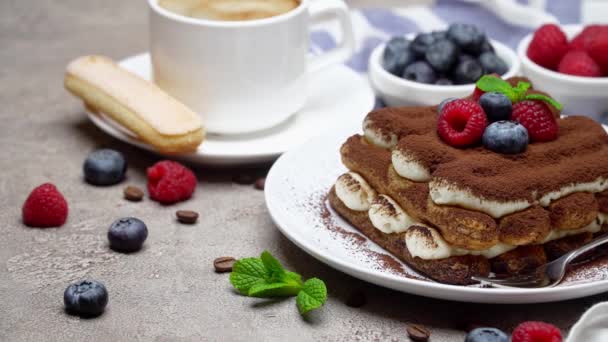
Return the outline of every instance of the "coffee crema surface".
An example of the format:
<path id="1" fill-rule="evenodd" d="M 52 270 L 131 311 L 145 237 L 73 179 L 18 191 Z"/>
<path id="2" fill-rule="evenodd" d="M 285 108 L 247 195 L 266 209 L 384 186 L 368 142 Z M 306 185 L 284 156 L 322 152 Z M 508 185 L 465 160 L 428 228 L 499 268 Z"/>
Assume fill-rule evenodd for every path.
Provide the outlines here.
<path id="1" fill-rule="evenodd" d="M 290 11 L 299 6 L 300 1 L 296 0 L 159 0 L 158 4 L 167 10 L 184 16 L 201 19 L 227 21 L 239 21 L 261 19 L 280 15 Z"/>

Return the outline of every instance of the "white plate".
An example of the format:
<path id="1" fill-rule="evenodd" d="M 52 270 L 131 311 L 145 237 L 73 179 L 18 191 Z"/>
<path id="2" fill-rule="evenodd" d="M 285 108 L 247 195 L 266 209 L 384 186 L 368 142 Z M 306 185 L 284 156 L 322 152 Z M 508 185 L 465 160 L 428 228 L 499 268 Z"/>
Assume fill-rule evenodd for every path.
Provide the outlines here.
<path id="1" fill-rule="evenodd" d="M 366 239 L 362 242 L 356 243 L 347 234 L 358 232 L 328 207 L 324 198 L 338 176 L 346 171 L 340 161 L 339 148 L 346 138 L 358 130 L 345 128 L 317 138 L 300 147 L 286 153 L 276 161 L 267 178 L 265 192 L 267 207 L 274 221 L 285 236 L 298 246 L 317 259 L 347 274 L 378 285 L 409 293 L 435 298 L 469 302 L 488 303 L 531 303 L 556 301 L 582 297 L 608 291 L 608 267 L 603 266 L 604 272 L 581 271 L 570 275 L 568 282 L 555 288 L 533 289 L 499 289 L 449 285 L 425 280 L 412 279 L 383 267 L 376 253 L 389 254 L 372 242 Z M 400 262 L 406 274 L 414 275 L 416 273 Z M 336 228 L 343 229 L 343 233 L 334 232 Z"/>
<path id="2" fill-rule="evenodd" d="M 230 165 L 260 163 L 271 160 L 286 151 L 305 142 L 309 139 L 346 122 L 360 122 L 373 107 L 375 101 L 373 92 L 364 78 L 344 65 L 337 65 L 311 75 L 309 82 L 309 99 L 304 108 L 281 125 L 259 133 L 235 136 L 208 135 L 196 152 L 172 157 L 195 163 L 210 165 Z M 86 112 L 91 121 L 106 133 L 118 139 L 147 150 L 154 151 L 154 148 L 136 139 L 132 133 L 124 129 L 104 115 L 98 115 Z M 119 62 L 121 66 L 147 80 L 151 80 L 151 67 L 149 54 L 145 53 L 127 58 Z"/>

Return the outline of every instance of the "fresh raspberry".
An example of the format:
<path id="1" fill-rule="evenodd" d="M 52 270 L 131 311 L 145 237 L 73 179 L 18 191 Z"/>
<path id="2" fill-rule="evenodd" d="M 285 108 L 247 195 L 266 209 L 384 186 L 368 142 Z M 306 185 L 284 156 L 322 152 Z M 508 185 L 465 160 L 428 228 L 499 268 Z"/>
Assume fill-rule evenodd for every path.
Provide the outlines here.
<path id="1" fill-rule="evenodd" d="M 547 24 L 542 26 L 535 32 L 531 42 L 530 43 L 527 52 L 528 57 L 537 64 L 549 69 L 555 70 L 561 59 L 568 50 L 569 46 L 567 38 L 563 31 L 555 24 Z"/>
<path id="2" fill-rule="evenodd" d="M 474 91 L 471 96 L 471 100 L 475 101 L 475 102 L 479 101 L 480 98 L 485 92 L 480 89 L 477 87 L 475 87 Z"/>
<path id="3" fill-rule="evenodd" d="M 598 33 L 586 39 L 585 44 L 585 49 L 600 67 L 604 73 L 604 74 L 608 74 L 608 28 L 602 28 Z"/>
<path id="4" fill-rule="evenodd" d="M 488 122 L 485 112 L 477 102 L 459 99 L 450 102 L 445 105 L 438 119 L 437 129 L 440 137 L 447 143 L 452 146 L 459 147 L 474 145 L 480 141 L 487 126 Z"/>
<path id="5" fill-rule="evenodd" d="M 544 102 L 537 101 L 526 100 L 513 104 L 512 120 L 516 121 L 523 125 L 528 131 L 531 142 L 544 142 L 557 139 L 559 128 L 556 120 L 552 112 Z"/>
<path id="6" fill-rule="evenodd" d="M 558 66 L 558 71 L 565 74 L 590 77 L 601 77 L 602 73 L 598 64 L 591 58 L 587 52 L 580 50 L 572 50 L 565 54 Z"/>
<path id="7" fill-rule="evenodd" d="M 151 167 L 147 169 L 147 175 L 148 179 L 147 188 L 152 199 L 165 204 L 170 204 L 185 200 L 191 197 L 196 187 L 197 181 L 195 176 L 191 170 L 176 162 L 167 160 L 158 162 Z"/>
<path id="8" fill-rule="evenodd" d="M 585 50 L 586 41 L 602 30 L 603 26 L 601 25 L 590 25 L 585 27 L 582 32 L 577 35 L 570 43 L 570 50 Z"/>
<path id="9" fill-rule="evenodd" d="M 63 196 L 53 184 L 45 183 L 35 188 L 29 195 L 22 207 L 22 219 L 24 224 L 31 227 L 57 227 L 64 224 L 68 215 L 68 204 Z"/>
<path id="10" fill-rule="evenodd" d="M 525 322 L 516 327 L 512 334 L 512 342 L 561 342 L 563 341 L 560 330 L 556 327 L 548 323 L 533 321 Z"/>

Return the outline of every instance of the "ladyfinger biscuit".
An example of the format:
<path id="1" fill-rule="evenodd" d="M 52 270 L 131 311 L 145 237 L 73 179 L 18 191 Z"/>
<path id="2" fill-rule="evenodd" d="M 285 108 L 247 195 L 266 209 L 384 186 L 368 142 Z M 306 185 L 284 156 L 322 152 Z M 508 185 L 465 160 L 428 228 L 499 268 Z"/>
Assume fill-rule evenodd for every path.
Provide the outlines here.
<path id="1" fill-rule="evenodd" d="M 71 62 L 67 67 L 64 83 L 67 90 L 84 101 L 85 105 L 94 111 L 103 113 L 132 132 L 140 139 L 164 153 L 177 153 L 195 151 L 204 139 L 205 132 L 200 118 L 197 114 L 152 83 L 141 78 L 121 68 L 110 59 L 102 56 L 83 56 Z"/>

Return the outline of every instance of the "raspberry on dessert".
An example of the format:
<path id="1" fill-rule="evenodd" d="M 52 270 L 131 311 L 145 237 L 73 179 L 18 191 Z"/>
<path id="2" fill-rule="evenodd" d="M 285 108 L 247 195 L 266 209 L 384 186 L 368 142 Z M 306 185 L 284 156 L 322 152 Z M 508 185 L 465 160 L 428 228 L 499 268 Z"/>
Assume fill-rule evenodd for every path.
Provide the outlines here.
<path id="1" fill-rule="evenodd" d="M 30 194 L 26 200 L 22 208 L 22 219 L 24 224 L 31 227 L 37 227 L 41 228 L 48 227 L 57 227 L 64 224 L 68 215 L 68 204 L 63 196 L 53 184 L 45 183 L 35 188 Z"/>
<path id="2" fill-rule="evenodd" d="M 530 322 L 525 322 L 516 327 L 512 334 L 512 342 L 562 342 L 562 338 L 560 330 L 556 327 L 548 323 L 535 321 L 528 321 Z"/>
<path id="3" fill-rule="evenodd" d="M 477 87 L 475 87 L 474 91 L 471 96 L 471 99 L 476 102 L 479 101 L 479 100 L 483 94 L 485 94 L 486 93 Z"/>
<path id="4" fill-rule="evenodd" d="M 179 163 L 172 161 L 165 160 L 156 163 L 151 167 L 147 169 L 148 184 L 147 185 L 150 196 L 152 199 L 165 204 L 175 203 L 190 198 L 195 190 L 197 182 L 195 175 L 192 171 Z"/>
<path id="5" fill-rule="evenodd" d="M 438 119 L 437 130 L 440 137 L 447 143 L 452 146 L 459 147 L 463 147 L 477 144 L 481 139 L 485 129 L 488 124 L 487 118 L 485 113 L 481 106 L 476 102 L 465 100 L 456 100 L 446 103 Z"/>
<path id="6" fill-rule="evenodd" d="M 547 24 L 542 26 L 535 32 L 531 42 L 530 43 L 527 52 L 529 58 L 536 63 L 546 68 L 554 70 L 556 69 L 561 59 L 568 50 L 569 46 L 567 38 L 563 31 L 556 24 Z"/>
<path id="7" fill-rule="evenodd" d="M 558 71 L 565 74 L 589 77 L 602 77 L 602 72 L 598 64 L 591 58 L 587 52 L 580 50 L 572 50 L 565 54 L 558 66 Z"/>
<path id="8" fill-rule="evenodd" d="M 585 27 L 582 32 L 577 35 L 570 43 L 570 50 L 585 50 L 585 46 L 586 40 L 592 37 L 596 34 L 602 29 L 603 25 L 590 25 Z"/>
<path id="9" fill-rule="evenodd" d="M 594 35 L 585 40 L 585 49 L 589 54 L 601 68 L 604 74 L 608 74 L 608 27 L 603 27 Z"/>
<path id="10" fill-rule="evenodd" d="M 513 107 L 512 120 L 518 122 L 526 128 L 531 142 L 543 142 L 555 140 L 558 137 L 559 127 L 555 118 L 552 112 L 544 102 L 540 101 L 525 100 L 514 104 Z"/>

